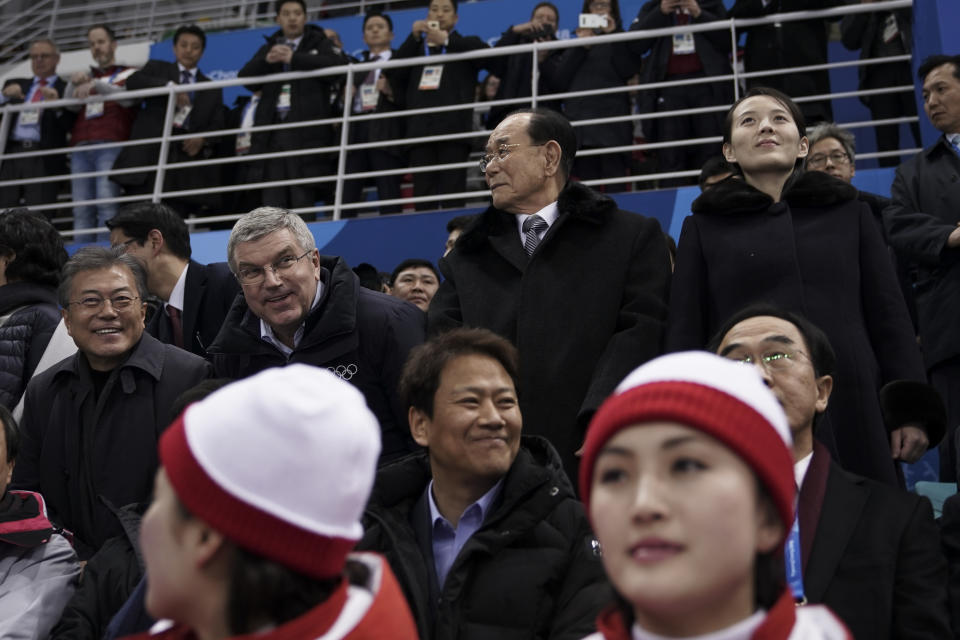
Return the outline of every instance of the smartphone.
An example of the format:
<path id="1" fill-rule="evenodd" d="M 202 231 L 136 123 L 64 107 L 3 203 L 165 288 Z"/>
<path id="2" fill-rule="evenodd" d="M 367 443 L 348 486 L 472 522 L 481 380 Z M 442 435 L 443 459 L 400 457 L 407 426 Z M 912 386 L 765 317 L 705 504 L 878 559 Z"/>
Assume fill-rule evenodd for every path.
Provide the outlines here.
<path id="1" fill-rule="evenodd" d="M 589 13 L 579 15 L 579 28 L 592 29 L 603 29 L 607 28 L 607 20 L 606 16 Z"/>

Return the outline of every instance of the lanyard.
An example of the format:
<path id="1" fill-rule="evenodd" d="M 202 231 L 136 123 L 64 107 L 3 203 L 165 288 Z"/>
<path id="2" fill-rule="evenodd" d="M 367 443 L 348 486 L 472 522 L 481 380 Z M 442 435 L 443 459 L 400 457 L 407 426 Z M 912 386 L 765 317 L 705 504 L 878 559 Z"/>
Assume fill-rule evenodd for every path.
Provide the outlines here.
<path id="1" fill-rule="evenodd" d="M 785 559 L 786 578 L 797 605 L 806 603 L 802 574 L 802 552 L 800 543 L 799 528 L 799 519 L 797 516 L 794 521 L 785 546 Z"/>
<path id="2" fill-rule="evenodd" d="M 429 46 L 426 39 L 425 35 L 423 39 L 424 45 L 424 56 L 430 56 Z M 442 45 L 441 48 L 440 55 L 446 54 L 446 45 Z"/>

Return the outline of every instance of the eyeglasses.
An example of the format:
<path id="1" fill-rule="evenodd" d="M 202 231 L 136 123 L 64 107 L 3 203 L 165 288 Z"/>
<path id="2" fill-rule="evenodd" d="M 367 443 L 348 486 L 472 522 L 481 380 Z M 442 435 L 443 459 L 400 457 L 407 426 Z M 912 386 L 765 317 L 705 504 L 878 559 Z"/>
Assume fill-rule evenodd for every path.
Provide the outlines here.
<path id="1" fill-rule="evenodd" d="M 501 162 L 505 160 L 513 148 L 522 147 L 538 147 L 543 146 L 547 143 L 533 144 L 526 145 L 521 143 L 515 143 L 511 144 L 504 144 L 500 145 L 496 153 L 488 153 L 483 156 L 479 162 L 480 172 L 485 173 L 490 163 L 495 159 Z"/>
<path id="2" fill-rule="evenodd" d="M 108 300 L 115 311 L 124 311 L 132 307 L 134 301 L 139 299 L 139 297 L 122 294 L 117 295 L 109 298 L 91 295 L 76 301 L 69 301 L 67 306 L 74 305 L 78 305 L 91 312 L 100 312 Z"/>
<path id="3" fill-rule="evenodd" d="M 749 354 L 743 355 L 732 353 L 725 356 L 729 359 L 745 364 L 750 365 L 757 364 L 769 371 L 780 371 L 790 368 L 800 356 L 806 356 L 802 351 L 774 350 L 762 354 L 758 357 Z"/>
<path id="4" fill-rule="evenodd" d="M 814 168 L 825 166 L 828 159 L 835 165 L 839 166 L 848 164 L 851 161 L 849 156 L 846 152 L 836 151 L 829 154 L 816 154 L 808 158 L 807 163 L 808 166 Z"/>
<path id="5" fill-rule="evenodd" d="M 37 61 L 55 57 L 58 54 L 48 53 L 39 53 L 37 54 L 29 54 L 29 59 Z"/>
<path id="6" fill-rule="evenodd" d="M 261 283 L 266 278 L 266 269 L 270 269 L 278 276 L 282 273 L 290 270 L 302 259 L 312 253 L 312 249 L 297 257 L 291 256 L 285 256 L 278 259 L 271 264 L 264 267 L 245 267 L 240 269 L 236 274 L 237 280 L 243 285 L 252 285 Z"/>
<path id="7" fill-rule="evenodd" d="M 137 241 L 134 239 L 128 239 L 128 240 L 118 243 L 110 245 L 113 250 L 122 249 L 126 251 L 129 245 Z"/>

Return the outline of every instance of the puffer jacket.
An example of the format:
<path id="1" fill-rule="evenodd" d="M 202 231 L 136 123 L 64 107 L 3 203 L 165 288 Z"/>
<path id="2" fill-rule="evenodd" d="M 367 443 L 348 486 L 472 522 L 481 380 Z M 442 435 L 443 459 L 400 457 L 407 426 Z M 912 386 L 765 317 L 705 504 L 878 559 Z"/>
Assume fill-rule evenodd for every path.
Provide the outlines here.
<path id="1" fill-rule="evenodd" d="M 612 599 L 595 540 L 583 511 L 563 470 L 559 456 L 545 438 L 524 435 L 518 455 L 504 479 L 501 492 L 479 530 L 464 545 L 453 564 L 442 587 L 438 587 L 429 537 L 429 509 L 417 508 L 431 477 L 427 453 L 415 453 L 381 469 L 364 518 L 365 535 L 357 548 L 380 551 L 387 558 L 402 587 L 423 640 L 535 639 L 578 640 L 593 631 L 596 615 Z"/>
<path id="2" fill-rule="evenodd" d="M 0 318 L 14 312 L 0 327 L 0 403 L 11 411 L 16 406 L 46 347 L 60 319 L 60 314 L 55 290 L 51 287 L 25 282 L 13 282 L 0 287 Z"/>

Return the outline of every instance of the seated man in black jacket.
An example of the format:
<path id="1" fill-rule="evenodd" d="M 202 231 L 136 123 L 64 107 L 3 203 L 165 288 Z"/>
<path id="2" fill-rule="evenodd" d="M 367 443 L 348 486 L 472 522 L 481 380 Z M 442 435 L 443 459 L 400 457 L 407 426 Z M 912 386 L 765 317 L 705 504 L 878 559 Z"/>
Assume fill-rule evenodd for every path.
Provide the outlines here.
<path id="1" fill-rule="evenodd" d="M 521 436 L 522 419 L 517 398 L 518 355 L 511 343 L 485 329 L 455 329 L 430 340 L 412 352 L 400 382 L 414 439 L 428 450 L 381 469 L 364 519 L 365 535 L 359 547 L 384 552 L 399 580 L 423 639 L 535 637 L 556 640 L 579 640 L 594 630 L 594 618 L 610 597 L 597 546 L 581 505 L 575 498 L 557 453 L 544 438 Z"/>
<path id="2" fill-rule="evenodd" d="M 794 473 L 799 487 L 796 531 L 788 539 L 785 561 L 788 579 L 797 601 L 828 605 L 857 639 L 950 638 L 947 602 L 947 564 L 939 548 L 939 537 L 929 500 L 844 471 L 814 437 L 814 422 L 827 408 L 834 385 L 836 358 L 824 332 L 804 318 L 769 305 L 753 305 L 734 315 L 717 334 L 708 349 L 725 357 L 755 366 L 783 407 L 793 436 Z M 902 381 L 887 386 L 883 402 L 891 414 L 927 411 L 927 424 L 943 420 L 943 407 L 932 388 L 919 383 Z"/>
<path id="3" fill-rule="evenodd" d="M 227 248 L 228 262 L 243 290 L 243 297 L 237 296 L 213 344 L 208 349 L 219 377 L 244 378 L 264 369 L 298 362 L 327 368 L 362 391 L 369 406 L 381 424 L 383 440 L 382 459 L 392 458 L 415 448 L 407 430 L 405 409 L 396 392 L 400 371 L 410 349 L 424 340 L 425 316 L 418 308 L 398 299 L 360 287 L 357 275 L 338 257 L 319 255 L 311 232 L 300 217 L 283 209 L 262 206 L 239 218 L 231 233 Z"/>

